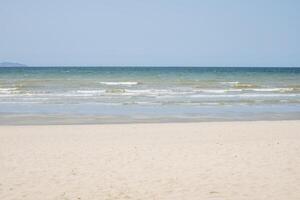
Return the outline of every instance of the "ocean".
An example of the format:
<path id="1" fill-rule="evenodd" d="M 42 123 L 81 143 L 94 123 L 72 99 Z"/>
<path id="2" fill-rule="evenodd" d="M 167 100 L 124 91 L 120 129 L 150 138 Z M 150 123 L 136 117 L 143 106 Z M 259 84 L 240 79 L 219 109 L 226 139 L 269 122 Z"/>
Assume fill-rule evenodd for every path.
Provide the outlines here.
<path id="1" fill-rule="evenodd" d="M 148 122 L 197 121 L 265 120 L 277 120 L 300 119 L 300 68 L 240 67 L 14 67 L 0 68 L 0 124 L 70 124 Z"/>

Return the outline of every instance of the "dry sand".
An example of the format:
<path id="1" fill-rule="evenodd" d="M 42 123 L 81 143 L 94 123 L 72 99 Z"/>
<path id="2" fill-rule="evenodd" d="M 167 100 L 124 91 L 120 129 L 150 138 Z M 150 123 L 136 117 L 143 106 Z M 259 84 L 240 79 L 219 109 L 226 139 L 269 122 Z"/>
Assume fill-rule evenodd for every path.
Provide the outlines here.
<path id="1" fill-rule="evenodd" d="M 258 199 L 279 200 L 300 200 L 300 121 L 270 121 L 268 122 L 223 122 L 189 123 L 145 124 L 93 125 L 30 126 L 0 126 L 0 200 L 12 199 L 45 200 L 50 199 L 89 200 L 96 199 L 100 200 L 111 199 L 185 199 L 189 200 L 202 199 L 254 200 Z"/>

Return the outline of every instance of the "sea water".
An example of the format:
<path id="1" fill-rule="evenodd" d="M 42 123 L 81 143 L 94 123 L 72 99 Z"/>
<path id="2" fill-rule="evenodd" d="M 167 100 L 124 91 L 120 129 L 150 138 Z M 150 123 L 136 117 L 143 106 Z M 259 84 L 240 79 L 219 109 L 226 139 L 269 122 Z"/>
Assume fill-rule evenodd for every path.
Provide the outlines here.
<path id="1" fill-rule="evenodd" d="M 264 67 L 257 68 L 245 67 L 105 67 L 9 67 L 0 69 L 0 123 L 5 124 L 64 123 L 96 123 L 170 121 L 206 121 L 249 120 L 300 119 L 300 68 L 275 68 Z"/>

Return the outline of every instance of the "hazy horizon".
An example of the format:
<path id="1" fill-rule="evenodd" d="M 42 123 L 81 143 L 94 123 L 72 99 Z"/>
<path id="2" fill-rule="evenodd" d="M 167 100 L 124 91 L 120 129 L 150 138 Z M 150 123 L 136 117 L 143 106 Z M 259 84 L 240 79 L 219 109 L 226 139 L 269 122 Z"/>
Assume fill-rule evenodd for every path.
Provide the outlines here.
<path id="1" fill-rule="evenodd" d="M 124 68 L 130 67 L 134 68 L 138 67 L 143 68 L 185 68 L 183 67 L 190 68 L 300 68 L 299 66 L 198 66 L 194 65 L 194 66 L 189 65 L 175 66 L 176 65 L 171 66 L 153 65 L 154 66 L 146 65 L 27 65 L 25 66 L 7 66 L 10 67 L 35 67 L 37 68 L 42 67 L 46 68 L 51 67 L 57 68 L 55 67 L 71 67 L 69 68 L 76 67 L 85 67 L 90 68 L 88 67 L 98 68 L 96 67 L 102 68 L 100 67 L 107 68 L 105 67 L 113 68 L 125 67 Z M 6 66 L 0 66 L 1 67 L 5 67 L 6 69 Z"/>
<path id="2" fill-rule="evenodd" d="M 198 68 L 300 68 L 300 66 L 245 66 L 247 65 L 241 66 L 212 66 L 214 65 L 209 66 L 205 66 L 189 65 L 144 65 L 28 65 L 25 63 L 16 62 L 12 61 L 3 61 L 5 62 L 0 61 L 0 67 L 7 67 L 5 66 L 1 66 L 1 64 L 5 63 L 18 64 L 25 65 L 23 66 L 7 66 L 10 67 L 46 67 L 44 68 L 51 67 L 110 67 L 114 68 L 113 67 L 119 68 L 118 67 L 143 67 L 147 68 L 147 67 L 151 68 L 152 67 L 163 68 L 167 67 L 174 68 L 178 67 L 179 68 L 183 67 Z"/>
<path id="3" fill-rule="evenodd" d="M 257 0 L 247 2 L 225 1 L 218 0 L 201 2 L 193 0 L 183 1 L 159 1 L 143 2 L 132 0 L 126 1 L 98 1 L 94 0 L 82 1 L 59 0 L 47 1 L 27 0 L 29 1 L 5 0 L 0 2 L 0 41 L 1 45 L 0 54 L 0 62 L 16 62 L 32 66 L 92 66 L 96 67 L 105 66 L 113 67 L 122 66 L 163 66 L 178 67 L 182 66 L 195 67 L 300 67 L 300 27 L 299 23 L 300 15 L 300 2 L 289 0 L 283 2 L 267 0 L 262 2 Z"/>

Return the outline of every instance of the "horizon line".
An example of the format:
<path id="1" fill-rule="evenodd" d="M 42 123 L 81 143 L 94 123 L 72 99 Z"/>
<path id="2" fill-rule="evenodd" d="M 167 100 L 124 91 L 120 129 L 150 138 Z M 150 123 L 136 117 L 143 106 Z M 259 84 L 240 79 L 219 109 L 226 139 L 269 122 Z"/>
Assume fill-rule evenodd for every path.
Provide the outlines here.
<path id="1" fill-rule="evenodd" d="M 195 68 L 206 68 L 210 67 L 221 68 L 244 68 L 242 67 L 249 68 L 300 68 L 300 66 L 248 66 L 244 65 L 240 66 L 215 66 L 209 65 L 211 66 L 185 65 L 161 65 L 163 66 L 155 65 L 26 65 L 26 64 L 23 66 L 0 66 L 1 67 L 8 67 L 6 68 L 13 67 L 113 67 L 142 67 L 146 68 L 151 67 L 165 68 L 170 67 L 176 68 L 176 67 L 180 68 L 184 67 Z"/>

